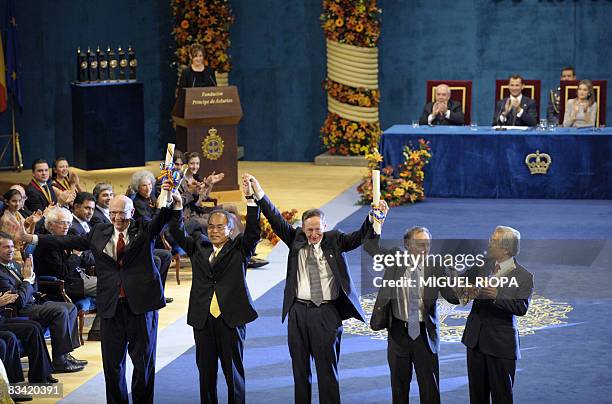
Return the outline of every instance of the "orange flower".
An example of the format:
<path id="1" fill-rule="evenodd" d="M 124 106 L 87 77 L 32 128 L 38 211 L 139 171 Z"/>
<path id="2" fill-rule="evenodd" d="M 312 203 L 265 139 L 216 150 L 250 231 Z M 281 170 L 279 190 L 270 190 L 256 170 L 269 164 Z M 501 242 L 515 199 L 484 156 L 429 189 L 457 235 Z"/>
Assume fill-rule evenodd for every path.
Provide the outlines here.
<path id="1" fill-rule="evenodd" d="M 362 23 L 360 21 L 355 27 L 355 31 L 358 32 L 362 32 L 364 29 L 364 27 Z"/>
<path id="2" fill-rule="evenodd" d="M 183 20 L 181 23 L 181 28 L 186 29 L 190 28 L 189 27 L 189 21 L 187 20 Z"/>
<path id="3" fill-rule="evenodd" d="M 340 18 L 336 19 L 335 23 L 336 27 L 342 27 L 344 25 L 344 21 Z"/>

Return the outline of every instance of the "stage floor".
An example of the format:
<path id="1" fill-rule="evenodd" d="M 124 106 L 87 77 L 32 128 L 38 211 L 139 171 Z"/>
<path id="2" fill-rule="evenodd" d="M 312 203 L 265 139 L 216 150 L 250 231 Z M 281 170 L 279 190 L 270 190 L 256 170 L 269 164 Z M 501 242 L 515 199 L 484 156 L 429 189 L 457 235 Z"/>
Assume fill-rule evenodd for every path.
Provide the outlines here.
<path id="1" fill-rule="evenodd" d="M 400 238 L 406 228 L 416 224 L 428 226 L 436 238 L 487 238 L 496 225 L 503 224 L 518 227 L 524 239 L 599 240 L 604 246 L 602 255 L 594 262 L 542 266 L 534 269 L 537 296 L 522 339 L 523 358 L 517 363 L 516 402 L 605 402 L 612 392 L 608 371 L 611 323 L 605 319 L 612 306 L 612 287 L 610 243 L 612 239 L 612 201 L 564 200 L 429 199 L 416 205 L 393 208 L 384 229 L 385 238 Z M 245 363 L 247 378 L 247 402 L 285 403 L 293 400 L 293 385 L 289 355 L 286 343 L 286 325 L 279 322 L 286 266 L 287 248 L 281 243 L 274 248 L 267 242 L 261 242 L 257 252 L 270 260 L 269 266 L 249 271 L 247 278 L 260 318 L 248 325 L 245 349 Z M 354 187 L 364 173 L 364 168 L 315 166 L 307 163 L 239 162 L 239 172 L 249 172 L 259 178 L 264 189 L 281 210 L 323 207 L 330 225 L 349 231 L 355 229 L 366 215 L 367 208 L 355 205 L 358 197 Z M 185 322 L 191 279 L 189 262 L 184 258 L 181 271 L 181 285 L 177 285 L 171 268 L 166 293 L 176 300 L 160 311 L 157 356 L 156 403 L 189 403 L 198 401 L 197 370 L 195 364 L 192 329 Z M 385 336 L 370 332 L 367 325 L 347 320 L 344 327 L 340 364 L 340 383 L 343 400 L 357 403 L 390 402 Z M 465 348 L 456 339 L 456 329 L 465 318 L 465 309 L 446 305 L 441 356 L 440 361 L 442 402 L 467 403 L 467 379 L 465 367 Z M 84 372 L 58 376 L 63 384 L 66 403 L 104 403 L 104 389 L 99 342 L 87 342 L 74 355 L 89 360 L 90 364 Z M 121 190 L 135 169 L 84 173 L 85 181 L 110 181 Z M 349 254 L 350 267 L 357 285 L 360 281 L 359 251 Z M 225 384 L 219 377 L 220 401 L 226 398 Z M 411 399 L 418 400 L 414 377 Z M 316 376 L 313 374 L 313 398 L 316 403 Z M 367 310 L 371 297 L 363 296 L 362 301 Z M 565 290 L 556 286 L 564 279 Z M 149 164 L 153 170 L 158 162 Z M 50 403 L 56 400 L 36 400 Z"/>

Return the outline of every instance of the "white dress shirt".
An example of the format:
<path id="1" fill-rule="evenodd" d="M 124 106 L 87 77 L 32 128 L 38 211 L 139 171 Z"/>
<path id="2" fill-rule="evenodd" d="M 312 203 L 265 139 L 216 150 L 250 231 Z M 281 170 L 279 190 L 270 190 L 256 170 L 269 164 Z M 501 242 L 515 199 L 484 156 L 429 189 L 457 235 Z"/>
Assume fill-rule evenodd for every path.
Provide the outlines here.
<path id="1" fill-rule="evenodd" d="M 323 294 L 323 300 L 333 300 L 337 299 L 339 292 L 338 285 L 324 255 L 319 243 L 313 245 L 315 257 L 317 261 L 319 269 L 319 273 Z M 305 300 L 311 300 L 309 272 L 307 265 L 308 252 L 310 244 L 308 244 L 300 250 L 298 259 L 299 265 L 297 275 L 297 287 L 296 294 L 297 298 Z"/>

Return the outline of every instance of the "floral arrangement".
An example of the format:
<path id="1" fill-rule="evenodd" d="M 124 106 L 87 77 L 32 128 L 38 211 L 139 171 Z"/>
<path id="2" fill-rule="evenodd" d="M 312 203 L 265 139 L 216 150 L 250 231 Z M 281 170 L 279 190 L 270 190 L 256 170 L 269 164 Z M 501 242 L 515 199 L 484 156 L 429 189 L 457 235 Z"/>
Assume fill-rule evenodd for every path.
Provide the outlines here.
<path id="1" fill-rule="evenodd" d="M 273 244 L 271 245 L 276 245 L 280 240 L 280 239 L 273 230 L 270 224 L 266 218 L 262 215 L 260 219 L 261 234 L 261 238 L 269 240 Z M 297 215 L 298 213 L 297 209 L 293 209 L 289 211 L 283 211 L 281 214 L 286 221 L 292 225 L 296 223 L 299 219 Z"/>
<path id="2" fill-rule="evenodd" d="M 380 94 L 378 89 L 368 89 L 363 87 L 357 88 L 351 87 L 334 81 L 330 79 L 328 79 L 323 82 L 324 89 L 335 99 L 340 102 L 356 106 L 367 107 L 377 107 L 380 99 Z"/>
<path id="3" fill-rule="evenodd" d="M 230 28 L 235 19 L 228 0 L 171 0 L 174 19 L 174 27 L 172 33 L 176 41 L 175 61 L 174 66 L 178 68 L 189 64 L 189 46 L 194 43 L 199 43 L 204 46 L 204 61 L 215 71 L 221 73 L 229 72 L 231 68 L 231 63 L 228 51 L 230 46 Z"/>
<path id="4" fill-rule="evenodd" d="M 321 138 L 325 147 L 330 155 L 365 155 L 368 151 L 377 146 L 381 132 L 379 123 L 360 122 L 356 122 L 342 118 L 338 115 L 333 113 L 329 113 L 321 129 Z"/>
<path id="5" fill-rule="evenodd" d="M 404 162 L 397 167 L 398 176 L 394 177 L 394 168 L 391 166 L 385 166 L 381 171 L 380 177 L 381 199 L 383 199 L 391 206 L 398 206 L 407 203 L 413 203 L 425 199 L 423 184 L 424 180 L 424 168 L 429 162 L 432 155 L 430 144 L 422 138 L 418 140 L 418 148 L 413 148 L 411 144 L 404 146 L 403 150 Z M 368 160 L 368 171 L 364 177 L 362 182 L 357 189 L 361 196 L 358 203 L 363 204 L 371 204 L 373 195 L 372 186 L 372 169 L 378 169 L 384 159 L 375 148 L 373 153 L 365 155 Z"/>
<path id="6" fill-rule="evenodd" d="M 328 39 L 341 43 L 362 47 L 376 47 L 380 35 L 381 9 L 377 8 L 377 0 L 323 0 L 323 11 L 320 18 L 325 35 Z"/>

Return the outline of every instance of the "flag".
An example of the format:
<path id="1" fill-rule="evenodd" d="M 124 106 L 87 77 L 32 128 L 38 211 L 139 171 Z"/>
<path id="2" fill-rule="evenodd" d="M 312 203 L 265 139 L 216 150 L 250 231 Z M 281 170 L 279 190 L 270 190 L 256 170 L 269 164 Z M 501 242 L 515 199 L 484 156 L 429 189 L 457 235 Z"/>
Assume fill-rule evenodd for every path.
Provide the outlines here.
<path id="1" fill-rule="evenodd" d="M 6 73 L 4 57 L 4 52 L 2 42 L 1 33 L 0 36 L 0 112 L 5 112 L 7 105 L 7 100 L 6 79 Z"/>
<path id="2" fill-rule="evenodd" d="M 7 92 L 13 95 L 15 100 L 21 111 L 22 105 L 21 67 L 20 51 L 15 10 L 15 4 L 14 0 L 7 0 L 6 20 L 6 76 Z"/>

